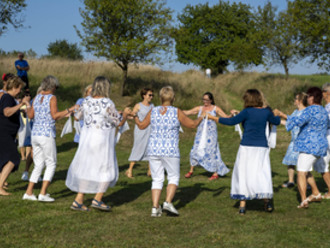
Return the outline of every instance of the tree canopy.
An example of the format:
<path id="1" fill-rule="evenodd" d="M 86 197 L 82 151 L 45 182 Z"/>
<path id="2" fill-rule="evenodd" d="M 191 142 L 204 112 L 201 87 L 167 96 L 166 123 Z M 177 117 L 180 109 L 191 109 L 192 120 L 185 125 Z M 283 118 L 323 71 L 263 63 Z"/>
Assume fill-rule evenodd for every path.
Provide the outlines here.
<path id="1" fill-rule="evenodd" d="M 57 40 L 54 42 L 49 43 L 48 47 L 49 57 L 57 57 L 69 59 L 74 60 L 82 60 L 83 58 L 82 52 L 81 50 L 76 43 L 71 44 L 66 40 Z"/>
<path id="2" fill-rule="evenodd" d="M 92 52 L 94 56 L 101 57 L 114 61 L 123 71 L 123 82 L 121 92 L 124 95 L 125 86 L 127 79 L 128 64 L 149 63 L 155 63 L 160 62 L 160 53 L 164 51 L 167 52 L 171 47 L 172 41 L 169 36 L 171 28 L 172 12 L 170 9 L 165 7 L 165 1 L 161 0 L 84 0 L 85 8 L 79 10 L 83 19 L 81 31 L 76 28 L 77 33 L 82 40 L 82 44 L 86 47 L 87 51 Z"/>
<path id="3" fill-rule="evenodd" d="M 13 26 L 16 29 L 23 27 L 23 23 L 24 19 L 22 15 L 22 11 L 26 8 L 26 5 L 25 0 L 1 0 L 0 3 L 0 36 L 1 36 L 8 30 L 9 26 Z"/>
<path id="4" fill-rule="evenodd" d="M 254 17 L 248 5 L 240 3 L 233 3 L 231 6 L 229 2 L 218 1 L 220 3 L 211 7 L 207 3 L 194 6 L 188 4 L 183 11 L 178 17 L 179 25 L 172 33 L 176 43 L 176 53 L 179 62 L 186 64 L 190 63 L 199 66 L 203 69 L 209 68 L 216 74 L 225 72 L 227 66 L 231 63 L 238 69 L 241 69 L 248 65 L 252 64 L 259 65 L 262 61 L 262 52 L 256 34 L 256 25 Z"/>

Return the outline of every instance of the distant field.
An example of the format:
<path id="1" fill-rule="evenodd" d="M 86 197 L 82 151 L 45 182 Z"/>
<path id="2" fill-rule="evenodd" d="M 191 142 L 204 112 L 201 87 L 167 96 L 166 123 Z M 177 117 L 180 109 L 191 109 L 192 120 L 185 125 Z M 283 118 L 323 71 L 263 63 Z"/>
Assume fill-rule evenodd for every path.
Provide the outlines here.
<path id="1" fill-rule="evenodd" d="M 206 179 L 211 174 L 198 167 L 192 179 L 185 179 L 184 174 L 189 170 L 189 154 L 196 130 L 184 129 L 184 133 L 180 135 L 181 165 L 181 181 L 174 203 L 181 215 L 177 218 L 164 216 L 155 219 L 150 217 L 151 205 L 150 187 L 151 179 L 146 176 L 147 164 L 141 161 L 133 170 L 135 179 L 127 179 L 124 174 L 128 166 L 128 158 L 133 141 L 133 123 L 129 122 L 131 129 L 125 133 L 116 148 L 120 175 L 117 185 L 106 192 L 104 200 L 113 207 L 112 213 L 103 213 L 93 210 L 89 213 L 74 212 L 69 209 L 75 194 L 67 189 L 64 184 L 68 168 L 76 150 L 72 134 L 57 139 L 58 165 L 54 180 L 48 191 L 57 200 L 52 204 L 46 204 L 22 201 L 21 198 L 28 184 L 19 180 L 25 165 L 22 161 L 19 171 L 9 177 L 9 191 L 13 193 L 10 197 L 0 197 L 1 210 L 0 247 L 233 247 L 330 247 L 329 231 L 330 201 L 311 204 L 309 210 L 298 210 L 299 196 L 296 187 L 292 189 L 282 189 L 280 185 L 287 179 L 286 168 L 281 162 L 290 139 L 290 134 L 281 126 L 278 130 L 277 148 L 271 151 L 271 158 L 273 177 L 275 211 L 270 214 L 262 211 L 263 203 L 259 201 L 248 202 L 246 217 L 238 216 L 238 202 L 229 198 L 231 173 L 212 183 Z M 183 109 L 187 109 L 201 104 L 200 100 L 204 91 L 211 91 L 215 96 L 216 103 L 227 112 L 232 108 L 242 109 L 241 96 L 247 88 L 257 88 L 263 91 L 271 107 L 279 108 L 288 113 L 292 112 L 294 94 L 311 86 L 320 86 L 325 82 L 330 82 L 330 76 L 315 75 L 307 76 L 294 75 L 287 80 L 281 75 L 250 73 L 232 73 L 219 76 L 211 80 L 197 71 L 178 73 L 165 72 L 150 66 L 142 66 L 138 69 L 131 67 L 129 73 L 131 96 L 119 97 L 120 70 L 110 63 L 83 63 L 63 61 L 30 60 L 30 77 L 32 84 L 32 90 L 36 90 L 43 77 L 50 74 L 60 78 L 61 86 L 57 93 L 59 100 L 59 108 L 63 109 L 72 104 L 80 97 L 83 87 L 92 82 L 95 76 L 104 75 L 110 78 L 113 83 L 112 97 L 118 109 L 123 109 L 126 105 L 132 106 L 139 101 L 138 90 L 144 86 L 150 86 L 156 90 L 155 104 L 159 103 L 157 91 L 164 85 L 172 85 L 177 92 L 175 105 Z M 232 170 L 239 144 L 238 134 L 230 127 L 218 125 L 219 140 L 222 157 L 227 166 Z M 14 59 L 0 59 L 0 72 L 15 72 L 13 66 Z M 314 173 L 321 192 L 328 191 L 320 175 Z M 65 120 L 60 120 L 56 126 L 59 135 Z M 91 203 L 93 195 L 87 195 L 87 204 Z M 40 184 L 38 184 L 34 193 L 39 193 Z M 164 191 L 161 200 L 166 196 Z"/>

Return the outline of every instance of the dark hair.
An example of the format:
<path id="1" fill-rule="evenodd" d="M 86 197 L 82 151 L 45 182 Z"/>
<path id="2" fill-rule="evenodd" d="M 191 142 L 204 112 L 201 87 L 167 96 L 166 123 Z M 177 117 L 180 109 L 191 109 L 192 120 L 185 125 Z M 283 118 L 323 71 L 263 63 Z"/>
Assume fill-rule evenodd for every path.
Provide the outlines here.
<path id="1" fill-rule="evenodd" d="M 215 105 L 215 103 L 213 95 L 211 92 L 207 92 L 203 94 L 203 96 L 207 95 L 211 101 L 211 104 L 214 105 Z"/>
<path id="2" fill-rule="evenodd" d="M 307 98 L 307 94 L 304 92 L 300 92 L 302 93 L 299 93 L 296 95 L 299 101 L 306 107 L 308 106 Z"/>
<path id="3" fill-rule="evenodd" d="M 306 93 L 307 93 L 308 97 L 311 96 L 313 96 L 314 100 L 313 99 L 313 103 L 317 104 L 321 104 L 322 100 L 322 90 L 320 88 L 316 87 L 312 87 L 308 89 Z"/>
<path id="4" fill-rule="evenodd" d="M 147 94 L 148 90 L 149 91 L 153 92 L 153 90 L 149 88 L 144 88 L 140 91 L 140 95 L 142 99 L 144 99 L 143 96 Z"/>
<path id="5" fill-rule="evenodd" d="M 15 75 L 11 73 L 7 73 L 5 74 L 4 74 L 2 78 L 4 82 L 5 80 L 7 82 L 8 79 L 14 77 Z"/>
<path id="6" fill-rule="evenodd" d="M 243 97 L 244 103 L 244 108 L 253 107 L 263 107 L 264 103 L 262 95 L 257 89 L 248 89 L 245 93 Z"/>

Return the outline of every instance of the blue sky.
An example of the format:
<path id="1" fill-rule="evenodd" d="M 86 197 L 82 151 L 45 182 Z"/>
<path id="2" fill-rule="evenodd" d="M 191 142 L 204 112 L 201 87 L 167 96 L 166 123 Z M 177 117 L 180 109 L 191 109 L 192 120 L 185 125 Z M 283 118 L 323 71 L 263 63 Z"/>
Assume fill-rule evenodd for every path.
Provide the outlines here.
<path id="1" fill-rule="evenodd" d="M 27 0 L 27 7 L 24 12 L 25 20 L 24 25 L 27 27 L 15 32 L 12 28 L 0 38 L 0 48 L 6 51 L 19 50 L 25 51 L 31 48 L 39 55 L 44 55 L 48 53 L 47 50 L 48 44 L 57 40 L 65 39 L 72 43 L 81 43 L 73 26 L 76 25 L 79 29 L 82 19 L 78 10 L 84 6 L 81 0 Z M 167 0 L 167 5 L 175 11 L 175 16 L 182 11 L 184 7 L 188 4 L 194 5 L 207 2 L 211 5 L 217 4 L 219 0 L 210 0 L 206 1 L 200 0 Z M 315 65 L 303 64 L 298 64 L 290 69 L 290 74 L 310 74 L 319 72 Z M 188 66 L 175 62 L 165 64 L 160 68 L 167 70 L 178 71 L 182 71 L 194 68 L 193 66 Z M 231 0 L 228 2 L 241 2 L 247 4 L 255 8 L 259 5 L 263 6 L 268 1 L 264 0 L 245 0 L 237 1 Z M 281 10 L 286 8 L 286 0 L 276 0 L 270 1 Z M 268 71 L 283 73 L 283 69 L 279 67 L 273 67 Z M 265 71 L 265 68 L 258 66 L 250 69 L 257 71 Z M 84 53 L 84 57 L 88 59 L 93 57 L 89 54 Z"/>

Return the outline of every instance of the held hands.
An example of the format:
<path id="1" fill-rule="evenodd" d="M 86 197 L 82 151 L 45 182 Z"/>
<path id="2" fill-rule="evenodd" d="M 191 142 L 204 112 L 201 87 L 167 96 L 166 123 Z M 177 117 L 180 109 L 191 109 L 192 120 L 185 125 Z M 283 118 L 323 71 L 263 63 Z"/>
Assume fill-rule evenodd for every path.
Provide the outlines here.
<path id="1" fill-rule="evenodd" d="M 275 116 L 277 116 L 282 117 L 283 115 L 283 114 L 280 110 L 276 109 L 274 109 L 273 112 Z"/>
<path id="2" fill-rule="evenodd" d="M 30 103 L 31 97 L 29 96 L 24 96 L 23 100 L 22 98 L 22 103 L 26 105 L 28 107 L 30 107 Z"/>
<path id="3" fill-rule="evenodd" d="M 238 114 L 239 114 L 240 111 L 234 109 L 230 111 L 231 115 L 234 116 Z"/>
<path id="4" fill-rule="evenodd" d="M 123 117 L 126 117 L 132 113 L 131 109 L 128 107 L 126 107 L 123 112 Z"/>

